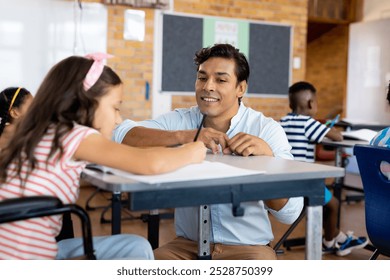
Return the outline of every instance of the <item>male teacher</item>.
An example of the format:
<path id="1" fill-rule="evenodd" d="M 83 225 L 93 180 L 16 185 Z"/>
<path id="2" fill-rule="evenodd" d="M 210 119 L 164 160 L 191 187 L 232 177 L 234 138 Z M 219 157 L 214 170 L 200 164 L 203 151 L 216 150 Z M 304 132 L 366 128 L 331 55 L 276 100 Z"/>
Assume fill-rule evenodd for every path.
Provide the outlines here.
<path id="1" fill-rule="evenodd" d="M 271 156 L 289 159 L 293 158 L 290 152 L 291 147 L 282 128 L 277 122 L 250 108 L 245 107 L 241 100 L 246 90 L 249 76 L 249 65 L 245 56 L 234 47 L 228 44 L 217 44 L 211 47 L 202 49 L 196 53 L 194 60 L 197 67 L 197 75 L 195 85 L 197 106 L 186 109 L 177 109 L 154 120 L 148 120 L 137 123 L 127 120 L 117 127 L 114 137 L 115 141 L 134 146 L 175 146 L 193 141 L 204 114 L 205 116 L 204 127 L 198 136 L 198 141 L 203 141 L 208 148 L 214 153 L 234 154 L 242 156 Z M 268 215 L 268 211 L 282 223 L 290 224 L 294 222 L 301 212 L 303 205 L 303 198 L 291 198 L 241 203 L 246 213 L 241 217 L 233 217 L 231 204 L 210 205 L 211 215 L 210 251 L 213 259 L 236 259 L 267 260 L 277 259 L 274 251 L 269 245 L 274 238 Z M 177 238 L 154 250 L 156 259 L 196 259 L 198 252 L 198 207 L 175 208 L 175 225 Z"/>

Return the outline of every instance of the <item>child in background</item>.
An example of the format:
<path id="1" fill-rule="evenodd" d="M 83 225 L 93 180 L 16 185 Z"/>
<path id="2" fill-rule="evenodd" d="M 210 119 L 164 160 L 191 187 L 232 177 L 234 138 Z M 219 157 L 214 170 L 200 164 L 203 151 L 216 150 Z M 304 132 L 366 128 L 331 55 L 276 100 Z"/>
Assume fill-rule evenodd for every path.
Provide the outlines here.
<path id="1" fill-rule="evenodd" d="M 390 127 L 388 127 L 378 132 L 376 136 L 370 141 L 370 145 L 377 146 L 381 146 L 390 148 Z M 390 80 L 389 82 L 388 89 L 386 98 L 390 106 Z"/>
<path id="2" fill-rule="evenodd" d="M 30 104 L 32 100 L 32 96 L 30 92 L 24 88 L 18 87 L 10 87 L 3 90 L 0 94 L 0 152 L 6 146 L 10 138 L 13 134 L 16 125 L 21 116 L 23 116 Z"/>
<path id="3" fill-rule="evenodd" d="M 26 196 L 45 195 L 56 196 L 64 203 L 75 203 L 79 194 L 79 179 L 82 171 L 87 163 L 95 163 L 139 174 L 155 174 L 171 171 L 188 164 L 201 162 L 205 158 L 206 148 L 202 142 L 193 142 L 174 148 L 157 147 L 148 149 L 136 148 L 110 141 L 114 127 L 121 122 L 119 108 L 122 101 L 122 82 L 115 72 L 103 64 L 103 60 L 109 57 L 104 54 L 95 54 L 85 57 L 72 56 L 57 63 L 49 72 L 40 86 L 27 113 L 17 127 L 7 147 L 1 151 L 0 162 L 0 200 Z M 42 259 L 71 258 L 82 252 L 81 239 L 67 239 L 56 243 L 55 238 L 60 231 L 62 223 L 60 216 L 38 218 L 0 225 L 0 259 Z M 106 237 L 94 237 L 94 244 L 97 259 L 153 259 L 153 253 L 147 240 L 139 236 L 131 235 L 115 235 Z"/>
<path id="4" fill-rule="evenodd" d="M 291 151 L 295 160 L 310 162 L 315 162 L 315 145 L 321 142 L 325 136 L 335 141 L 342 141 L 343 137 L 337 129 L 328 127 L 317 121 L 313 118 L 317 112 L 317 105 L 316 89 L 310 83 L 304 82 L 298 82 L 289 87 L 289 106 L 293 111 L 281 119 L 280 122 L 285 131 L 290 144 L 293 147 Z M 325 191 L 324 214 L 324 226 L 323 253 L 335 253 L 340 256 L 344 256 L 350 253 L 354 249 L 365 247 L 368 243 L 367 237 L 355 237 L 349 230 L 346 234 L 337 228 L 338 201 L 334 198 L 325 185 Z"/>
<path id="5" fill-rule="evenodd" d="M 376 146 L 380 146 L 390 148 L 390 127 L 388 127 L 378 132 L 374 138 L 370 141 L 370 145 Z M 381 162 L 380 166 L 381 170 L 388 178 L 390 181 L 390 164 L 387 162 Z M 387 96 L 386 98 L 390 106 L 390 80 L 389 82 Z"/>

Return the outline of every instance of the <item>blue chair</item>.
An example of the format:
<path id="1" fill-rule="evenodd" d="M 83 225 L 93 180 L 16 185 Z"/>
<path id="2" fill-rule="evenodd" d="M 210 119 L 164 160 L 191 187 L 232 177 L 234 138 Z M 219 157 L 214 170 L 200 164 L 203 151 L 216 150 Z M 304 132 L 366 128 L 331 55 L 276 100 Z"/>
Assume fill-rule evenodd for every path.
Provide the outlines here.
<path id="1" fill-rule="evenodd" d="M 381 172 L 381 161 L 390 162 L 390 148 L 378 147 L 363 145 L 356 145 L 354 148 L 354 155 L 356 156 L 361 177 L 365 196 L 365 217 L 367 233 L 370 240 L 376 249 L 370 259 L 373 260 L 377 258 L 379 254 L 385 255 L 390 257 L 390 182 L 386 176 Z"/>

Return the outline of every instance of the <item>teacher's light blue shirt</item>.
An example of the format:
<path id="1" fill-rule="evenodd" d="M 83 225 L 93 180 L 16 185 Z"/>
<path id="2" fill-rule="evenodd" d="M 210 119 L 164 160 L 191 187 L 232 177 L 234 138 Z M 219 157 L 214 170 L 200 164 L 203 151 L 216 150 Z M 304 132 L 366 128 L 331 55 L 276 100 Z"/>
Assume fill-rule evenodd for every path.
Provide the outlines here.
<path id="1" fill-rule="evenodd" d="M 265 245 L 272 241 L 274 237 L 272 231 L 271 225 L 268 215 L 268 211 L 278 220 L 283 223 L 290 224 L 295 221 L 301 212 L 303 205 L 303 197 L 291 198 L 281 210 L 277 211 L 270 209 L 261 201 L 247 202 L 241 203 L 241 206 L 245 208 L 245 215 L 241 217 L 234 217 L 232 213 L 232 204 L 225 204 L 211 205 L 211 235 L 210 242 L 219 243 L 230 245 Z M 265 141 L 269 145 L 273 152 L 274 156 L 287 159 L 294 159 L 290 152 L 291 148 L 287 139 L 285 132 L 279 123 L 270 118 L 266 117 L 261 113 L 246 107 L 241 103 L 238 113 L 232 118 L 230 127 L 227 132 L 228 137 L 232 137 L 238 133 L 242 132 L 257 136 Z M 121 142 L 129 130 L 136 126 L 141 126 L 166 130 L 192 130 L 197 128 L 201 122 L 202 116 L 197 106 L 186 109 L 177 109 L 161 116 L 154 120 L 149 120 L 138 122 L 126 120 L 116 128 L 113 139 L 117 142 Z M 177 235 L 192 240 L 197 241 L 198 237 L 198 207 L 187 207 L 175 209 L 175 226 Z"/>

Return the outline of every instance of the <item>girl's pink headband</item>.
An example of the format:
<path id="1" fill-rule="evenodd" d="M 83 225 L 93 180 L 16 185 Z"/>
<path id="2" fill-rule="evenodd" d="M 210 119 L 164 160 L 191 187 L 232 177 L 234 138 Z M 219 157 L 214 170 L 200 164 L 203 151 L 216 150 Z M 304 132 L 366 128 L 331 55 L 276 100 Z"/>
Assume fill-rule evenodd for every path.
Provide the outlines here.
<path id="1" fill-rule="evenodd" d="M 94 61 L 85 78 L 83 82 L 83 86 L 85 91 L 88 91 L 97 81 L 101 75 L 103 71 L 104 67 L 104 60 L 113 57 L 112 55 L 104 53 L 92 53 L 94 54 L 89 54 L 84 57 L 88 58 L 94 60 Z"/>

